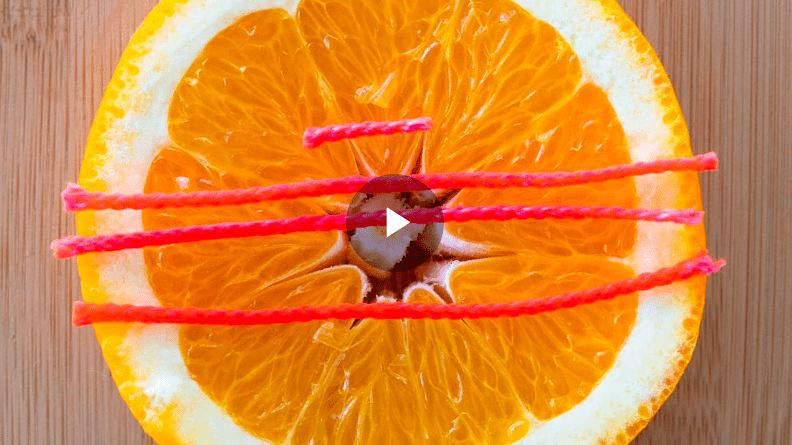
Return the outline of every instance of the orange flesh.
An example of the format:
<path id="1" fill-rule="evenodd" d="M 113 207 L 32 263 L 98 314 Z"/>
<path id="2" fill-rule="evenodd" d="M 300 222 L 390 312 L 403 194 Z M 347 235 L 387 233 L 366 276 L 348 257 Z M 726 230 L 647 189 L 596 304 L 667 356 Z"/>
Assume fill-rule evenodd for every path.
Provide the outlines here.
<path id="1" fill-rule="evenodd" d="M 303 1 L 295 19 L 280 9 L 246 15 L 213 38 L 185 75 L 174 94 L 168 121 L 173 145 L 162 150 L 149 171 L 145 193 L 227 189 L 349 175 L 449 171 L 543 171 L 589 169 L 630 162 L 624 134 L 603 90 L 583 81 L 577 57 L 554 29 L 507 0 L 457 4 L 447 1 Z M 381 321 L 313 323 L 266 327 L 182 327 L 179 338 L 186 366 L 204 391 L 250 433 L 273 442 L 314 443 L 511 443 L 528 433 L 531 418 L 546 420 L 564 413 L 585 398 L 609 368 L 634 322 L 638 298 L 634 296 L 534 317 L 474 321 Z M 339 233 L 312 233 L 145 248 L 150 282 L 163 305 L 182 307 L 261 308 L 358 302 L 365 288 L 359 271 L 347 265 L 346 239 Z M 546 220 L 501 223 L 479 222 L 446 225 L 446 232 L 466 241 L 490 246 L 498 257 L 464 262 L 449 276 L 450 298 L 463 303 L 514 301 L 577 290 L 631 277 L 632 270 L 612 260 L 630 255 L 637 235 L 635 222 Z M 223 208 L 144 210 L 144 229 L 342 212 L 350 197 L 331 197 Z M 545 204 L 634 206 L 637 201 L 633 179 L 558 189 L 464 190 L 449 205 Z M 386 120 L 429 115 L 437 122 L 433 132 L 336 142 L 311 151 L 300 148 L 304 127 L 367 120 Z M 409 301 L 443 301 L 432 290 L 420 288 L 403 297 Z"/>

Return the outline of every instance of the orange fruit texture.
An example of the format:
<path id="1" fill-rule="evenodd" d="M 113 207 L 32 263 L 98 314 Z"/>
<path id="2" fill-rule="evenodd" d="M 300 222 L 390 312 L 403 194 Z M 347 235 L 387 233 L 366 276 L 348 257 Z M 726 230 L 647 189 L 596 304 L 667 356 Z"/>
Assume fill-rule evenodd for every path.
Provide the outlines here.
<path id="1" fill-rule="evenodd" d="M 471 171 L 529 172 L 595 169 L 651 158 L 690 155 L 689 140 L 671 88 L 654 53 L 613 1 L 580 0 L 579 15 L 554 25 L 531 14 L 539 2 L 499 0 L 304 0 L 296 4 L 262 0 L 259 7 L 163 1 L 134 38 L 101 107 L 89 144 L 81 184 L 96 190 L 127 182 L 147 193 L 231 189 L 345 176 Z M 250 443 L 299 444 L 480 444 L 545 443 L 543 433 L 563 443 L 625 443 L 639 432 L 672 390 L 693 351 L 703 304 L 703 279 L 670 289 L 668 307 L 654 308 L 639 294 L 556 312 L 512 319 L 452 320 L 330 321 L 259 327 L 173 326 L 151 338 L 146 327 L 97 326 L 97 334 L 123 396 L 149 433 L 161 443 L 215 443 L 186 420 L 189 403 L 217 407 L 201 413 L 217 431 L 231 431 Z M 337 304 L 392 299 L 413 302 L 511 302 L 585 289 L 636 276 L 652 254 L 666 267 L 704 245 L 701 228 L 664 229 L 657 223 L 598 220 L 538 220 L 528 221 L 448 223 L 439 254 L 407 276 L 374 275 L 350 259 L 349 241 L 342 232 L 306 233 L 149 247 L 138 253 L 89 254 L 80 263 L 86 301 L 140 301 L 144 293 L 161 306 L 248 309 Z M 439 191 L 449 205 L 542 204 L 622 206 L 701 206 L 696 174 L 667 174 L 643 180 L 634 178 L 560 188 Z M 133 226 L 148 230 L 214 223 L 344 213 L 351 196 L 330 196 L 229 207 L 143 210 L 126 221 L 90 211 L 78 221 L 81 235 Z M 332 142 L 310 152 L 300 146 L 304 128 L 337 123 L 421 117 L 433 117 L 436 127 L 430 132 Z M 616 110 L 636 97 L 613 92 L 619 87 L 596 80 L 605 72 L 618 80 L 623 71 L 636 78 L 650 73 L 646 107 L 658 110 L 664 137 L 659 154 L 643 154 L 649 143 L 640 143 L 642 117 Z M 597 37 L 601 21 L 631 51 L 623 56 L 637 64 L 628 70 L 616 61 L 579 54 L 560 29 L 573 34 L 578 47 Z M 137 118 L 165 129 L 146 157 L 133 155 L 135 124 Z M 666 335 L 671 342 L 651 366 L 622 352 L 630 341 L 651 351 L 654 335 Z M 179 372 L 141 367 L 133 356 L 147 352 L 167 355 Z M 168 61 L 163 37 L 179 41 L 173 60 L 184 56 L 178 48 L 198 46 L 181 70 Z M 669 313 L 667 334 L 656 334 L 638 320 L 643 310 L 652 322 Z M 146 90 L 149 73 L 164 79 L 159 96 Z M 616 376 L 643 368 L 649 377 L 634 383 Z M 199 46 L 184 27 L 192 23 L 196 34 L 217 28 Z M 181 373 L 168 392 L 150 383 Z M 582 431 L 564 440 L 553 428 Z"/>

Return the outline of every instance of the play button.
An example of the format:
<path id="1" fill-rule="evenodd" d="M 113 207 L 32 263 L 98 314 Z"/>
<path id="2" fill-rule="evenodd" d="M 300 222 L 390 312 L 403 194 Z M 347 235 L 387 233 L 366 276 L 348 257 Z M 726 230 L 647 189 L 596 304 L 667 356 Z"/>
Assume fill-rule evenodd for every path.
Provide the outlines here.
<path id="1" fill-rule="evenodd" d="M 349 259 L 350 263 L 360 266 L 366 265 L 384 272 L 395 272 L 408 271 L 428 261 L 439 247 L 443 232 L 442 213 L 440 202 L 433 192 L 423 183 L 409 176 L 399 175 L 388 175 L 375 178 L 368 182 L 354 195 L 347 212 L 347 235 L 350 248 Z M 352 218 L 359 213 L 373 213 L 385 211 L 385 225 L 361 227 L 355 224 L 359 217 Z M 429 223 L 413 223 L 403 216 L 404 211 L 423 208 L 424 216 L 421 221 L 434 221 Z"/>
<path id="2" fill-rule="evenodd" d="M 389 208 L 386 208 L 386 236 L 389 237 L 401 229 L 411 223 L 406 219 Z"/>

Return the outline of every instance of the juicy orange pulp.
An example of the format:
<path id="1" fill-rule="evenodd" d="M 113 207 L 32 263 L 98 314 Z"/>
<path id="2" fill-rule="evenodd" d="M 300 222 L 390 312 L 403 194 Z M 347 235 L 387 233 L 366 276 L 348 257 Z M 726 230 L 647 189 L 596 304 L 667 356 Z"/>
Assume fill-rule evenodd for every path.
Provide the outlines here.
<path id="1" fill-rule="evenodd" d="M 145 193 L 229 189 L 349 175 L 453 171 L 544 171 L 590 169 L 630 162 L 624 133 L 604 91 L 584 79 L 576 56 L 558 33 L 510 1 L 303 0 L 294 18 L 279 8 L 248 14 L 214 37 L 183 77 L 174 94 L 169 115 L 170 146 L 162 150 L 149 170 Z M 405 321 L 321 322 L 269 327 L 181 327 L 180 342 L 185 364 L 200 387 L 244 428 L 262 439 L 298 444 L 511 443 L 529 432 L 531 421 L 555 418 L 584 399 L 612 364 L 635 319 L 637 296 L 532 317 L 468 321 Z M 341 233 L 304 233 L 263 238 L 212 241 L 144 249 L 150 282 L 164 306 L 253 309 L 357 302 L 366 291 L 361 272 L 347 263 L 347 241 Z M 632 270 L 617 262 L 632 252 L 636 234 L 635 222 L 546 220 L 447 224 L 446 232 L 458 240 L 485 246 L 489 253 L 473 260 L 463 250 L 434 269 L 452 268 L 446 282 L 415 288 L 402 298 L 409 301 L 507 302 L 589 288 L 633 276 Z M 143 212 L 145 229 L 343 212 L 349 196 L 328 197 L 223 208 L 147 210 Z M 633 179 L 555 189 L 462 190 L 449 205 L 543 204 L 635 206 L 637 198 Z M 310 152 L 300 146 L 305 127 L 369 120 L 390 120 L 420 116 L 433 117 L 436 129 L 427 134 L 398 135 L 331 143 Z"/>

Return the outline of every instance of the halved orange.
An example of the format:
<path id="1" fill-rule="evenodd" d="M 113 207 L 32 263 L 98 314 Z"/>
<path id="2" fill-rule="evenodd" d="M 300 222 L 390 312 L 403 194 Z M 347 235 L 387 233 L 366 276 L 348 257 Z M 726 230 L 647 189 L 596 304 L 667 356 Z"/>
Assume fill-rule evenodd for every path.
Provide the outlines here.
<path id="1" fill-rule="evenodd" d="M 131 41 L 108 88 L 91 133 L 80 181 L 89 190 L 129 193 L 232 189 L 351 175 L 462 171 L 568 171 L 691 155 L 688 134 L 668 78 L 645 39 L 613 0 L 303 0 L 228 0 L 217 2 L 165 0 L 154 9 Z M 387 444 L 565 444 L 626 443 L 644 427 L 675 386 L 693 351 L 704 302 L 704 278 L 572 309 L 516 319 L 317 322 L 281 326 L 237 327 L 102 324 L 94 327 L 115 381 L 135 416 L 158 443 Z M 350 260 L 349 241 L 341 231 L 202 242 L 82 256 L 79 263 L 85 301 L 187 307 L 255 309 L 393 299 L 415 302 L 509 302 L 585 289 L 675 264 L 704 248 L 703 229 L 652 222 L 545 220 L 448 224 L 437 256 L 405 277 L 376 276 Z M 649 208 L 702 206 L 696 173 L 668 173 L 565 188 L 443 191 L 450 205 L 531 204 L 599 205 Z M 230 207 L 81 213 L 77 222 L 80 236 L 346 211 L 349 195 Z M 305 127 L 371 120 L 394 120 L 421 116 L 434 118 L 434 131 L 330 143 L 310 152 L 300 146 Z"/>

